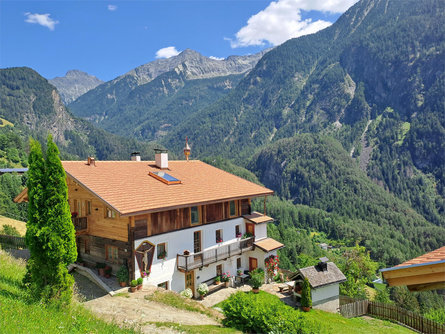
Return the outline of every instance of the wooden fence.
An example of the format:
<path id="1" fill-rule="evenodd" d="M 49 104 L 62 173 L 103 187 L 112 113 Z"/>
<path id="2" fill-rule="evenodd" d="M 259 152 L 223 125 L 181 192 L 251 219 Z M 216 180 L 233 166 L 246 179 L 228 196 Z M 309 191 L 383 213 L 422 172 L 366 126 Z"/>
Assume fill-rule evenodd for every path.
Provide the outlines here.
<path id="1" fill-rule="evenodd" d="M 2 248 L 9 249 L 22 249 L 26 248 L 25 239 L 24 237 L 19 237 L 7 235 L 0 235 L 0 244 Z"/>
<path id="2" fill-rule="evenodd" d="M 340 296 L 340 312 L 344 317 L 348 318 L 360 316 L 368 314 L 368 315 L 380 318 L 394 321 L 416 330 L 422 333 L 435 334 L 445 334 L 445 326 L 422 316 L 394 305 L 364 300 L 356 300 L 350 297 Z"/>

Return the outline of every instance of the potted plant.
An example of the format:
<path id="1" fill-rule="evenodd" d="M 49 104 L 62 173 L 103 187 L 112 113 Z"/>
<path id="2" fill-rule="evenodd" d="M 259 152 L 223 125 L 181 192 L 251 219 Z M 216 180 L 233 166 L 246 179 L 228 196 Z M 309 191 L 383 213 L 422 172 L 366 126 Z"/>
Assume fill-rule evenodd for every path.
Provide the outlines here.
<path id="1" fill-rule="evenodd" d="M 214 283 L 215 281 L 215 285 L 219 285 L 221 281 L 221 277 L 220 276 L 216 276 Z"/>
<path id="2" fill-rule="evenodd" d="M 143 285 L 143 278 L 141 277 L 140 276 L 137 280 L 137 290 L 141 290 Z"/>
<path id="3" fill-rule="evenodd" d="M 208 292 L 209 290 L 207 284 L 205 283 L 201 283 L 200 285 L 199 283 L 197 290 L 200 296 L 200 298 L 202 301 L 204 297 Z"/>
<path id="4" fill-rule="evenodd" d="M 119 269 L 116 274 L 118 281 L 121 287 L 125 287 L 128 281 L 129 277 L 129 275 L 127 267 L 124 265 L 122 265 Z"/>
<path id="5" fill-rule="evenodd" d="M 246 232 L 242 237 L 242 239 L 246 239 L 251 237 L 254 235 L 252 233 L 248 232 Z"/>
<path id="6" fill-rule="evenodd" d="M 258 269 L 256 269 L 250 272 L 251 279 L 250 277 L 249 283 L 252 287 L 252 292 L 255 293 L 259 293 L 259 289 L 262 285 L 264 282 L 264 272 Z"/>
<path id="7" fill-rule="evenodd" d="M 243 274 L 243 271 L 240 269 L 237 270 L 237 275 L 240 276 Z"/>
<path id="8" fill-rule="evenodd" d="M 216 243 L 220 244 L 221 243 L 223 242 L 222 238 L 218 238 L 216 241 Z"/>
<path id="9" fill-rule="evenodd" d="M 158 254 L 158 259 L 160 259 L 164 260 L 166 258 L 167 254 L 167 253 L 165 250 L 161 252 Z"/>
<path id="10" fill-rule="evenodd" d="M 104 276 L 105 274 L 105 270 L 106 264 L 104 263 L 96 263 L 96 267 L 98 270 L 99 277 L 100 276 Z"/>
<path id="11" fill-rule="evenodd" d="M 311 290 L 310 284 L 307 278 L 305 278 L 303 284 L 302 291 L 301 304 L 303 311 L 307 312 L 310 311 L 311 307 L 312 307 Z"/>
<path id="12" fill-rule="evenodd" d="M 237 233 L 236 235 L 236 239 L 237 237 L 238 239 L 242 237 L 242 234 L 241 233 Z"/>
<path id="13" fill-rule="evenodd" d="M 71 214 L 72 218 L 76 218 L 78 214 L 77 212 L 72 212 Z"/>
<path id="14" fill-rule="evenodd" d="M 193 293 L 191 289 L 189 288 L 186 289 L 180 292 L 180 295 L 186 298 L 191 299 L 193 297 Z"/>
<path id="15" fill-rule="evenodd" d="M 225 287 L 229 287 L 229 284 L 231 276 L 230 276 L 229 272 L 225 272 L 225 274 L 224 272 L 221 278 L 221 281 L 224 282 L 225 286 Z"/>
<path id="16" fill-rule="evenodd" d="M 187 255 L 185 256 L 190 255 L 190 251 L 188 250 L 184 250 L 183 255 Z"/>
<path id="17" fill-rule="evenodd" d="M 132 280 L 130 283 L 130 292 L 135 292 L 137 288 L 138 282 L 137 284 L 137 280 Z"/>
<path id="18" fill-rule="evenodd" d="M 110 266 L 106 266 L 104 269 L 104 274 L 106 278 L 110 278 L 112 273 L 112 267 Z"/>

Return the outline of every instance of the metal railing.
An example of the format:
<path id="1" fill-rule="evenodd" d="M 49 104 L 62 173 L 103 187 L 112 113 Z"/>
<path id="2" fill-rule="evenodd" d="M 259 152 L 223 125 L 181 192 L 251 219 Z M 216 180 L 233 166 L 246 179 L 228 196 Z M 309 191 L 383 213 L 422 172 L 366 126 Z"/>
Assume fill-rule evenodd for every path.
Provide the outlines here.
<path id="1" fill-rule="evenodd" d="M 219 246 L 215 248 L 203 251 L 198 253 L 194 253 L 189 255 L 177 254 L 177 268 L 183 270 L 188 271 L 208 265 L 228 258 L 234 256 L 239 255 L 246 251 L 253 249 L 254 240 L 254 236 L 246 239 L 242 239 L 232 243 Z"/>
<path id="2" fill-rule="evenodd" d="M 72 220 L 76 231 L 85 230 L 87 229 L 88 223 L 88 218 L 86 217 L 72 217 Z"/>

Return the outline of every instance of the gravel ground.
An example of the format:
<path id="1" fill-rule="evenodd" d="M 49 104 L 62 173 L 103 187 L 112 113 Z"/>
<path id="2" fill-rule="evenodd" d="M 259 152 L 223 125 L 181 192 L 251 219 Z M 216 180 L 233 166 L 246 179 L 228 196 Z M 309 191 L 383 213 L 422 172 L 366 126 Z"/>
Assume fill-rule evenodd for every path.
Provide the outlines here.
<path id="1" fill-rule="evenodd" d="M 81 301 L 87 301 L 102 297 L 108 294 L 97 285 L 91 281 L 86 277 L 74 271 L 72 274 L 75 280 L 75 289 L 76 293 Z"/>

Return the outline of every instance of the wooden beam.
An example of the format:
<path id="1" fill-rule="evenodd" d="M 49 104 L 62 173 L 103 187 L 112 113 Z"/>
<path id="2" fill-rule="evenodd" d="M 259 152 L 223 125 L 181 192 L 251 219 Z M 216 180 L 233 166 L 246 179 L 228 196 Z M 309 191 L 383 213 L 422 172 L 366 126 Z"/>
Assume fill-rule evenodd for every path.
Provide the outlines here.
<path id="1" fill-rule="evenodd" d="M 445 273 L 441 272 L 440 273 L 424 274 L 425 275 L 412 276 L 402 277 L 396 278 L 386 279 L 390 287 L 391 286 L 414 285 L 423 284 L 445 282 Z"/>
<path id="2" fill-rule="evenodd" d="M 388 271 L 382 272 L 384 278 L 387 279 L 402 277 L 414 276 L 435 273 L 443 273 L 445 278 L 445 263 L 438 263 L 436 264 L 419 266 L 409 267 L 403 269 L 399 269 Z"/>
<path id="3" fill-rule="evenodd" d="M 266 215 L 267 214 L 266 211 L 266 200 L 267 196 L 264 196 L 264 209 L 263 214 Z"/>
<path id="4" fill-rule="evenodd" d="M 413 285 L 409 285 L 408 287 L 409 291 L 413 292 L 418 291 L 438 290 L 440 290 L 445 289 L 445 282 L 438 282 L 440 283 L 423 284 Z"/>

